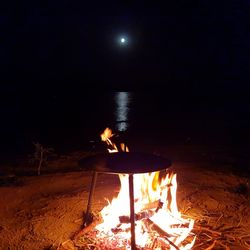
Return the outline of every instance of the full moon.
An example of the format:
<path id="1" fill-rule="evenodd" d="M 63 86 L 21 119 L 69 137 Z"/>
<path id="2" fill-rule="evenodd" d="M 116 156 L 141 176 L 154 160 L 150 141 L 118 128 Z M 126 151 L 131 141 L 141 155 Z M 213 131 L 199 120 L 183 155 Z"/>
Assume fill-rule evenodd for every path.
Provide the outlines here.
<path id="1" fill-rule="evenodd" d="M 121 34 L 115 38 L 117 40 L 115 41 L 118 46 L 122 48 L 128 47 L 130 45 L 131 41 L 129 36 L 125 34 Z"/>
<path id="2" fill-rule="evenodd" d="M 120 41 L 123 45 L 126 41 L 126 40 L 123 36 L 120 40 Z"/>

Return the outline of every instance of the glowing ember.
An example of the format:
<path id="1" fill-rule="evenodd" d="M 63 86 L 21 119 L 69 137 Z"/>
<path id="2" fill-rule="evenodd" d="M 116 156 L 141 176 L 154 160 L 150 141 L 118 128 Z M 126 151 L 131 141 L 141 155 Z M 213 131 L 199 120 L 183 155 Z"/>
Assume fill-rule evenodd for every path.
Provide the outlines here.
<path id="1" fill-rule="evenodd" d="M 136 219 L 136 245 L 142 249 L 179 249 L 184 250 L 191 249 L 195 241 L 195 235 L 191 232 L 195 221 L 191 219 L 184 219 L 178 209 L 176 199 L 177 187 L 176 174 L 167 174 L 165 178 L 160 178 L 160 172 L 153 172 L 151 173 L 134 175 L 134 199 Z M 129 205 L 129 188 L 128 175 L 119 174 L 121 186 L 118 196 L 111 201 L 107 206 L 102 209 L 101 214 L 103 222 L 96 226 L 97 233 L 97 237 L 105 239 L 108 237 L 112 240 L 119 240 L 121 249 L 129 249 L 129 244 L 131 235 L 130 230 L 129 218 L 130 214 Z M 112 147 L 108 152 L 118 152 L 117 147 L 110 139 L 113 135 L 111 130 L 107 128 L 101 136 L 102 140 L 107 142 L 108 145 Z M 122 149 L 128 151 L 127 147 L 121 146 Z"/>

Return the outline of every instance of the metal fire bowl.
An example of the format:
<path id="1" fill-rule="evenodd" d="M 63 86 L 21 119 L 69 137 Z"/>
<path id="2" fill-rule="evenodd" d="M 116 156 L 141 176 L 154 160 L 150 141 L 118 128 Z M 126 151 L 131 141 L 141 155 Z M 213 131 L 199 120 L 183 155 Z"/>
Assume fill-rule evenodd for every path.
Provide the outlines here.
<path id="1" fill-rule="evenodd" d="M 171 164 L 170 160 L 162 157 L 151 154 L 138 152 L 120 152 L 116 153 L 111 153 L 113 154 L 104 153 L 84 158 L 79 161 L 79 165 L 85 169 L 83 170 L 89 171 L 93 171 L 102 173 L 117 174 L 135 174 L 153 172 L 163 170 L 168 168 Z"/>

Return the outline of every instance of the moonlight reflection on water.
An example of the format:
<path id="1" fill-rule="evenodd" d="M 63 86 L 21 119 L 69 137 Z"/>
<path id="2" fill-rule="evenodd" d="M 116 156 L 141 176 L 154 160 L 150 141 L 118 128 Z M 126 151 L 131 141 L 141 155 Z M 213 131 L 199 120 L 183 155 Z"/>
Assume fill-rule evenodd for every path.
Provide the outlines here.
<path id="1" fill-rule="evenodd" d="M 131 101 L 131 94 L 128 92 L 117 92 L 115 95 L 115 100 L 116 104 L 115 115 L 117 125 L 116 126 L 119 132 L 120 131 L 125 131 L 127 130 L 129 125 L 128 121 L 129 105 Z"/>

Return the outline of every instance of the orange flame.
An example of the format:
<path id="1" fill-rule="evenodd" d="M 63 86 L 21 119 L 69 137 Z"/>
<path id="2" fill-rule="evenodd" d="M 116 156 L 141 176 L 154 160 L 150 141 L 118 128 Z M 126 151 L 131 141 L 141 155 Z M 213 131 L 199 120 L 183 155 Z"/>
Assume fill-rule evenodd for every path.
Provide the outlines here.
<path id="1" fill-rule="evenodd" d="M 113 136 L 115 135 L 113 134 L 111 129 L 110 128 L 106 128 L 102 134 L 101 133 L 101 137 L 102 141 L 106 142 L 108 145 L 109 146 L 112 148 L 107 150 L 110 152 L 111 153 L 118 152 L 117 146 L 109 139 Z"/>
<path id="2" fill-rule="evenodd" d="M 136 242 L 138 246 L 153 249 L 163 249 L 159 246 L 151 247 L 156 238 L 161 238 L 168 245 L 170 250 L 177 250 L 175 249 L 187 250 L 193 247 L 196 237 L 192 232 L 194 220 L 190 219 L 184 219 L 178 209 L 176 200 L 177 186 L 176 174 L 167 174 L 165 178 L 160 179 L 160 172 L 153 172 L 151 173 L 134 175 L 134 190 L 135 212 L 138 217 L 140 216 L 143 218 L 136 220 Z M 126 218 L 130 216 L 129 205 L 129 188 L 128 175 L 124 175 L 120 174 L 119 177 L 120 178 L 121 188 L 117 197 L 112 200 L 107 206 L 102 209 L 101 214 L 104 222 L 96 226 L 100 238 L 104 235 L 114 237 L 114 228 L 120 228 L 119 239 L 123 239 L 130 240 L 130 225 L 121 222 L 121 218 Z M 108 145 L 112 147 L 108 152 L 119 152 L 116 146 L 110 139 L 113 135 L 112 130 L 107 128 L 101 136 L 102 140 L 107 142 Z M 124 150 L 129 150 L 124 146 L 120 148 Z"/>

